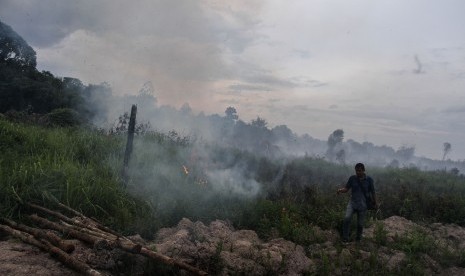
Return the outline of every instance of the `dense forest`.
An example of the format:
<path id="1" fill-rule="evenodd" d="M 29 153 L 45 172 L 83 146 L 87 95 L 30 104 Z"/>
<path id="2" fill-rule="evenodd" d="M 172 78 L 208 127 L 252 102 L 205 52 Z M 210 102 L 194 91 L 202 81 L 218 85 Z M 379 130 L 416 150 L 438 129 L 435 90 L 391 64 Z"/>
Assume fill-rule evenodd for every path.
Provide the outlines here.
<path id="1" fill-rule="evenodd" d="M 377 146 L 368 142 L 344 141 L 344 131 L 340 128 L 329 134 L 327 142 L 315 139 L 308 135 L 299 136 L 285 125 L 269 128 L 266 119 L 259 117 L 248 123 L 241 120 L 235 108 L 229 106 L 222 115 L 194 114 L 187 103 L 178 109 L 158 103 L 150 84 L 145 84 L 136 96 L 114 96 L 107 84 L 84 84 L 78 79 L 67 77 L 56 77 L 52 73 L 36 70 L 36 52 L 10 27 L 0 21 L 0 184 L 0 212 L 2 216 L 20 218 L 24 202 L 47 202 L 57 200 L 100 220 L 123 233 L 137 233 L 150 238 L 159 228 L 172 226 L 185 217 L 206 222 L 218 219 L 228 220 L 237 228 L 255 230 L 263 240 L 278 236 L 302 245 L 309 245 L 321 240 L 311 229 L 315 225 L 324 229 L 339 230 L 346 201 L 335 196 L 335 192 L 353 172 L 353 161 L 363 160 L 375 181 L 381 204 L 380 211 L 371 215 L 378 219 L 398 215 L 414 221 L 449 223 L 465 226 L 465 191 L 464 162 L 447 160 L 446 156 L 450 147 L 445 146 L 442 161 L 416 157 L 414 147 L 402 147 L 396 150 L 386 146 Z M 139 110 L 133 153 L 129 165 L 129 181 L 121 177 L 121 173 L 129 116 L 125 109 L 128 102 L 137 105 Z"/>

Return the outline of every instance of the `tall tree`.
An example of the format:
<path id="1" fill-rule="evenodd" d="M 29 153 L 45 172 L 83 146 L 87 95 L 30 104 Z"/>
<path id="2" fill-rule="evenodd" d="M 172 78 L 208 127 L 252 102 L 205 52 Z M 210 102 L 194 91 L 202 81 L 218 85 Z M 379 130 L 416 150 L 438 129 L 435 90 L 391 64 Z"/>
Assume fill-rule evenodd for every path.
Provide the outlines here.
<path id="1" fill-rule="evenodd" d="M 344 132 L 342 129 L 338 129 L 332 132 L 329 136 L 327 142 L 328 147 L 327 152 L 326 154 L 329 160 L 333 160 L 335 156 L 335 148 L 340 144 L 341 144 L 344 138 Z M 344 158 L 345 156 L 345 151 L 344 153 Z"/>
<path id="2" fill-rule="evenodd" d="M 0 62 L 5 63 L 13 63 L 21 67 L 27 67 L 36 68 L 36 53 L 31 46 L 28 45 L 24 39 L 20 36 L 9 26 L 5 24 L 0 21 Z"/>
<path id="3" fill-rule="evenodd" d="M 442 160 L 445 160 L 446 156 L 451 150 L 451 144 L 449 142 L 445 142 L 443 145 L 443 156 Z"/>
<path id="4" fill-rule="evenodd" d="M 137 96 L 135 100 L 140 110 L 144 111 L 145 109 L 151 110 L 155 107 L 157 103 L 157 99 L 155 94 L 155 90 L 153 85 L 152 82 L 148 81 L 148 82 L 144 83 L 142 87 L 139 91 Z"/>
<path id="5" fill-rule="evenodd" d="M 396 153 L 402 160 L 406 161 L 410 159 L 414 156 L 415 150 L 415 146 L 410 146 L 402 145 L 396 152 Z"/>
<path id="6" fill-rule="evenodd" d="M 258 115 L 257 118 L 251 121 L 251 126 L 261 129 L 262 129 L 266 128 L 268 123 L 267 122 L 265 119 L 261 118 Z"/>
<path id="7" fill-rule="evenodd" d="M 296 143 L 297 139 L 297 135 L 292 132 L 292 130 L 285 125 L 279 125 L 271 129 L 272 139 L 272 141 L 276 143 L 277 142 L 284 141 L 288 146 L 292 144 L 292 143 Z"/>
<path id="8" fill-rule="evenodd" d="M 227 107 L 225 111 L 226 119 L 234 121 L 238 119 L 237 111 L 235 107 L 230 106 L 228 107 Z"/>

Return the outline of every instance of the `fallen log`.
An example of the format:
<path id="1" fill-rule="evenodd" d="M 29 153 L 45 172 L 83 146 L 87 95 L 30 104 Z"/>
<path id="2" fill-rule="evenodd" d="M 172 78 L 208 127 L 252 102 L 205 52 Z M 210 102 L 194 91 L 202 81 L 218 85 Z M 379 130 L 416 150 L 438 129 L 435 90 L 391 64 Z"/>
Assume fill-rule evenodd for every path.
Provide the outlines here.
<path id="1" fill-rule="evenodd" d="M 61 220 L 63 225 L 50 221 L 35 214 L 28 216 L 34 221 L 47 228 L 53 229 L 92 245 L 96 248 L 103 246 L 104 247 L 117 247 L 131 253 L 141 254 L 153 260 L 185 270 L 195 275 L 208 275 L 208 273 L 188 264 L 158 253 L 146 248 L 141 245 L 136 243 L 114 231 L 104 226 L 96 220 L 87 217 L 81 213 L 69 207 L 58 202 L 58 205 L 62 208 L 76 216 L 81 218 L 85 221 L 90 221 L 96 227 L 83 223 L 76 219 L 71 219 L 59 212 L 56 212 L 35 204 L 29 203 L 25 205 L 55 217 Z"/>
<path id="2" fill-rule="evenodd" d="M 52 256 L 56 258 L 64 264 L 73 269 L 85 275 L 94 276 L 99 276 L 103 274 L 93 269 L 86 264 L 72 257 L 62 250 L 57 247 L 53 246 L 52 244 L 45 240 L 38 241 L 35 237 L 27 233 L 14 229 L 6 225 L 0 225 L 0 230 L 5 232 L 14 237 L 18 238 L 24 242 L 35 246 L 47 252 Z"/>
<path id="3" fill-rule="evenodd" d="M 195 275 L 208 275 L 207 273 L 195 267 L 185 263 L 155 252 L 131 241 L 118 239 L 114 241 L 99 238 L 70 228 L 48 220 L 34 214 L 29 216 L 34 221 L 45 227 L 59 231 L 66 235 L 68 235 L 81 240 L 90 244 L 97 248 L 102 246 L 115 246 L 131 253 L 138 253 L 143 255 L 156 261 L 183 269 L 192 273 Z"/>
<path id="4" fill-rule="evenodd" d="M 92 231 L 91 229 L 79 227 L 79 226 L 69 224 L 65 222 L 61 221 L 61 224 L 66 227 L 73 230 L 91 235 L 102 239 L 112 240 L 113 241 L 118 239 L 118 237 L 110 234 L 109 233 L 105 233 Z"/>
<path id="5" fill-rule="evenodd" d="M 78 231 L 51 221 L 50 221 L 35 214 L 29 216 L 32 220 L 38 223 L 42 226 L 51 229 L 59 231 L 66 235 L 70 236 L 92 245 L 92 246 L 99 247 L 100 244 L 105 243 L 111 246 L 116 246 L 128 252 L 134 253 L 138 253 L 140 251 L 141 245 L 136 244 L 132 242 L 118 240 L 109 240 L 102 238 L 97 237 L 83 232 Z"/>
<path id="6" fill-rule="evenodd" d="M 105 232 L 110 233 L 118 237 L 123 238 L 127 238 L 110 228 L 103 225 L 102 223 L 95 219 L 91 218 L 88 217 L 74 209 L 66 205 L 59 202 L 56 202 L 58 206 L 64 210 L 69 212 L 73 214 L 73 215 L 81 218 L 85 220 L 88 220 L 95 224 L 96 227 Z"/>
<path id="7" fill-rule="evenodd" d="M 42 212 L 53 216 L 67 223 L 76 225 L 82 228 L 86 228 L 90 229 L 95 232 L 99 232 L 108 233 L 89 224 L 82 223 L 82 222 L 76 219 L 72 219 L 64 215 L 59 212 L 53 211 L 47 208 L 31 203 L 26 203 L 26 206 L 33 208 Z"/>
<path id="8" fill-rule="evenodd" d="M 1 218 L 0 221 L 5 224 L 13 228 L 32 235 L 38 239 L 44 239 L 48 241 L 55 246 L 56 246 L 67 253 L 70 253 L 74 251 L 75 247 L 72 243 L 64 240 L 54 233 L 50 231 L 46 231 L 46 230 L 34 228 L 21 224 L 15 222 L 5 218 Z"/>
<path id="9" fill-rule="evenodd" d="M 38 216 L 38 215 L 34 214 L 33 215 L 29 215 L 29 218 L 33 221 L 37 223 L 41 226 L 46 228 L 55 230 L 60 232 L 71 237 L 76 238 L 89 244 L 93 245 L 97 238 L 94 237 L 89 235 L 75 230 L 69 229 L 57 223 L 48 220 Z"/>

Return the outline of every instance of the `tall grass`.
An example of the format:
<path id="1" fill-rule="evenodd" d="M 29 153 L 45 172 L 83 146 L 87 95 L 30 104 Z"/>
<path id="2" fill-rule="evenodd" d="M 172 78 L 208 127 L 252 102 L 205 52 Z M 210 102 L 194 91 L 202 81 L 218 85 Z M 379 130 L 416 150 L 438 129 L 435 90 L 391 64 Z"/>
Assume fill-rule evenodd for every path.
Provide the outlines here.
<path id="1" fill-rule="evenodd" d="M 123 147 L 124 141 L 121 137 L 109 137 L 94 130 L 74 128 L 44 128 L 12 122 L 0 118 L 0 149 L 2 153 L 0 159 L 0 211 L 3 216 L 18 216 L 22 214 L 21 202 L 41 202 L 45 204 L 50 203 L 50 199 L 55 199 L 85 213 L 90 216 L 95 217 L 120 229 L 129 230 L 134 222 L 150 213 L 150 207 L 145 203 L 128 194 L 122 187 L 118 174 L 119 162 Z"/>
<path id="2" fill-rule="evenodd" d="M 125 135 L 108 135 L 95 130 L 79 128 L 47 128 L 11 122 L 0 117 L 0 213 L 5 216 L 19 216 L 22 212 L 19 201 L 43 201 L 53 198 L 124 231 L 151 234 L 160 227 L 173 226 L 183 217 L 206 222 L 217 219 L 230 220 L 236 227 L 254 229 L 264 238 L 271 238 L 278 235 L 302 244 L 309 244 L 319 239 L 312 230 L 314 225 L 326 229 L 334 229 L 339 227 L 349 196 L 343 195 L 335 196 L 336 188 L 343 185 L 353 172 L 353 165 L 339 165 L 330 163 L 320 158 L 306 157 L 277 160 L 255 155 L 238 149 L 224 148 L 203 142 L 195 143 L 188 137 L 181 137 L 175 132 L 165 134 L 150 132 L 135 137 L 134 151 L 130 161 L 130 182 L 126 185 L 121 185 L 120 172 L 125 143 Z M 374 168 L 367 164 L 367 173 L 373 177 L 381 206 L 380 219 L 394 215 L 400 215 L 412 220 L 451 223 L 465 225 L 465 179 L 463 175 L 452 174 L 444 171 L 424 172 L 414 168 Z M 206 172 L 213 170 L 225 170 L 239 166 L 243 175 L 259 183 L 260 189 L 256 195 L 239 194 L 221 188 L 221 180 L 209 177 Z"/>
<path id="3" fill-rule="evenodd" d="M 444 171 L 431 171 L 425 172 L 415 168 L 404 168 L 400 169 L 374 169 L 375 180 L 377 184 L 378 193 L 382 203 L 382 210 L 385 216 L 399 215 L 411 220 L 416 221 L 454 223 L 465 226 L 465 179 L 464 175 L 457 175 Z"/>
<path id="4" fill-rule="evenodd" d="M 56 199 L 91 217 L 95 217 L 111 227 L 124 233 L 139 233 L 149 239 L 160 227 L 171 227 L 184 217 L 206 223 L 216 219 L 229 220 L 235 227 L 255 230 L 263 240 L 282 237 L 301 245 L 309 245 L 326 241 L 325 233 L 319 229 L 339 230 L 349 195 L 335 195 L 337 187 L 343 186 L 353 171 L 353 165 L 333 164 L 320 158 L 304 157 L 275 160 L 237 149 L 226 148 L 180 136 L 174 132 L 166 134 L 151 132 L 135 136 L 133 153 L 129 166 L 129 182 L 123 184 L 120 176 L 126 139 L 124 134 L 109 134 L 86 128 L 42 127 L 10 121 L 0 117 L 0 216 L 22 218 L 25 211 L 23 202 L 50 204 Z M 367 164 L 367 173 L 373 177 L 381 209 L 376 218 L 381 219 L 394 215 L 400 215 L 417 222 L 438 222 L 465 225 L 465 176 L 442 171 L 425 172 L 414 168 L 375 168 Z M 381 223 L 375 223 L 374 247 L 390 247 L 407 253 L 407 263 L 399 268 L 400 274 L 423 274 L 422 261 L 416 255 L 427 254 L 445 266 L 464 265 L 465 253 L 441 248 L 423 232 L 415 231 L 391 244 Z M 375 254 L 364 264 L 354 254 L 352 273 L 389 274 Z M 252 180 L 261 186 L 255 194 L 240 193 L 225 185 L 224 180 L 234 184 L 244 180 Z M 329 275 L 340 268 L 336 262 L 331 262 L 328 253 L 321 251 L 317 274 Z M 216 170 L 237 172 L 223 179 L 207 173 Z M 216 259 L 212 264 L 220 264 Z"/>

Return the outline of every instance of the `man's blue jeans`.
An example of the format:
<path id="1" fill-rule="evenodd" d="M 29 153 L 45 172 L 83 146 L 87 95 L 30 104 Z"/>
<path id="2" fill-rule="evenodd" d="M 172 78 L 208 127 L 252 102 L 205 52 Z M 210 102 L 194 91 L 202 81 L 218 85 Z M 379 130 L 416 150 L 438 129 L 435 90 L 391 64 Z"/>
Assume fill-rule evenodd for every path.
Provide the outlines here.
<path id="1" fill-rule="evenodd" d="M 352 206 L 352 202 L 350 200 L 349 202 L 346 211 L 343 223 L 343 239 L 347 241 L 349 240 L 350 232 L 350 226 L 352 217 L 355 212 L 357 215 L 357 231 L 356 240 L 360 240 L 362 236 L 363 232 L 364 223 L 366 212 L 366 210 L 354 210 Z"/>

